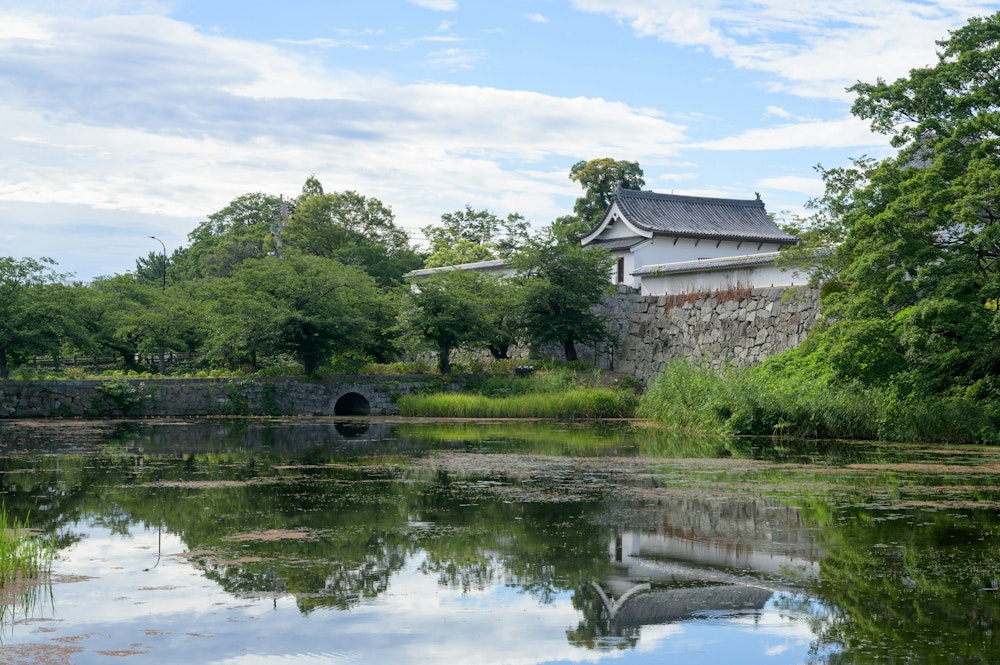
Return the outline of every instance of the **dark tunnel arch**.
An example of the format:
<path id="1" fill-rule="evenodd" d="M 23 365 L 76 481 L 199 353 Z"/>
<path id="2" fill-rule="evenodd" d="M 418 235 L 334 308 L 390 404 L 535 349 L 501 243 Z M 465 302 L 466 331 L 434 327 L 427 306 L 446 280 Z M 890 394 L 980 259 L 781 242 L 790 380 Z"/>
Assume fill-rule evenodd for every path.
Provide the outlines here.
<path id="1" fill-rule="evenodd" d="M 371 411 L 371 405 L 367 398 L 362 394 L 355 392 L 348 392 L 339 398 L 336 402 L 334 408 L 334 415 L 340 416 L 363 415 L 370 415 Z"/>

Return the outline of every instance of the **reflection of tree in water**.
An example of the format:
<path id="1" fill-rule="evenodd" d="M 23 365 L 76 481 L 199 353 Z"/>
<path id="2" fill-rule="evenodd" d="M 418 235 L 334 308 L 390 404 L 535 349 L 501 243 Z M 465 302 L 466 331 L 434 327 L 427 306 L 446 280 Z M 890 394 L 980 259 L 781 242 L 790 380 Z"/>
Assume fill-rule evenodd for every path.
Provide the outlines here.
<path id="1" fill-rule="evenodd" d="M 591 584 L 586 584 L 576 588 L 572 600 L 573 607 L 581 613 L 582 617 L 576 628 L 566 630 L 568 642 L 573 645 L 594 650 L 608 650 L 633 648 L 638 644 L 641 630 L 639 626 L 623 626 L 615 622 L 610 610 L 595 586 Z"/>
<path id="2" fill-rule="evenodd" d="M 462 561 L 444 560 L 425 558 L 418 567 L 419 572 L 428 575 L 436 575 L 440 586 L 465 593 L 473 591 L 483 591 L 495 583 L 500 573 L 501 566 L 500 561 L 487 557 Z"/>
<path id="3" fill-rule="evenodd" d="M 936 662 L 980 664 L 1000 662 L 1000 591 L 1000 562 L 995 555 L 1000 542 L 1000 517 L 992 510 L 965 511 L 917 510 L 883 513 L 873 520 L 873 511 L 854 506 L 836 511 L 822 527 L 828 553 L 822 563 L 822 575 L 812 589 L 823 604 L 810 607 L 817 638 L 813 648 L 818 651 L 835 651 L 827 662 L 863 665 L 894 662 L 925 663 Z"/>

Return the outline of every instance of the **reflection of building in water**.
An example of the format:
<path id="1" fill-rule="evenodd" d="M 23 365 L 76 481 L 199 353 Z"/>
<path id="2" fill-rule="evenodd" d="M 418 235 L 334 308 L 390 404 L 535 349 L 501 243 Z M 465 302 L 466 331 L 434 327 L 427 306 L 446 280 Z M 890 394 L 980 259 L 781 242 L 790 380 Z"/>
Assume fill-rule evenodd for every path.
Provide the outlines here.
<path id="1" fill-rule="evenodd" d="M 748 500 L 677 497 L 663 500 L 649 512 L 642 511 L 647 528 L 621 531 L 609 545 L 609 555 L 615 565 L 614 571 L 594 587 L 604 603 L 612 631 L 683 620 L 699 616 L 760 611 L 774 592 L 803 593 L 802 582 L 818 578 L 821 553 L 796 508 L 756 497 Z"/>

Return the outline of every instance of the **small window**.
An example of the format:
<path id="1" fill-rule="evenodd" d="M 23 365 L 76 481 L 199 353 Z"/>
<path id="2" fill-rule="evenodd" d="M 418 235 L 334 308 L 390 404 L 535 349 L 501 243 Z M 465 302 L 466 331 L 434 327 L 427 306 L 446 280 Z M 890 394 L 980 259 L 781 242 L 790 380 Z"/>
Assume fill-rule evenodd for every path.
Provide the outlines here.
<path id="1" fill-rule="evenodd" d="M 624 283 L 625 279 L 624 257 L 620 257 L 617 262 L 617 283 L 619 284 Z"/>

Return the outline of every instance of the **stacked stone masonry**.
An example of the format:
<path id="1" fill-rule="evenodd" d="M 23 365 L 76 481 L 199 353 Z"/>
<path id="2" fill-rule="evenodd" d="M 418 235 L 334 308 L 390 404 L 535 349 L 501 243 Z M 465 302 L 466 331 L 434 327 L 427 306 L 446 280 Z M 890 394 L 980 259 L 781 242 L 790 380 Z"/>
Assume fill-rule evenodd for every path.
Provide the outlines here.
<path id="1" fill-rule="evenodd" d="M 632 375 L 647 383 L 656 377 L 672 359 L 687 358 L 717 368 L 727 365 L 744 366 L 756 364 L 771 356 L 799 345 L 816 319 L 818 311 L 818 292 L 812 289 L 794 287 L 790 288 L 744 289 L 676 296 L 645 296 L 634 293 L 616 296 L 630 298 L 632 308 L 627 332 L 623 335 L 613 369 Z"/>
<path id="2" fill-rule="evenodd" d="M 158 379 L 146 381 L 136 379 L 57 381 L 0 381 L 0 418 L 73 417 L 133 417 L 243 415 L 343 415 L 340 405 L 347 404 L 348 410 L 363 409 L 346 415 L 385 415 L 398 413 L 396 401 L 400 395 L 427 389 L 430 383 L 438 384 L 436 377 L 334 377 L 318 381 L 292 378 L 255 379 Z M 445 389 L 457 390 L 459 384 L 452 382 Z"/>

